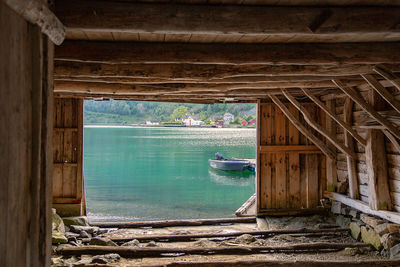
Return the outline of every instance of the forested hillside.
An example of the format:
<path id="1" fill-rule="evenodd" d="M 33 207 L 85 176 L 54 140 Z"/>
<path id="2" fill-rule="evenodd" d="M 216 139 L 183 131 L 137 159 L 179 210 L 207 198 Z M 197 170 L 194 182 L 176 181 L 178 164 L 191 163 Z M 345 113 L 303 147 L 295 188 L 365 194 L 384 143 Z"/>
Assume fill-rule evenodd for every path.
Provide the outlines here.
<path id="1" fill-rule="evenodd" d="M 237 122 L 240 120 L 242 115 L 247 118 L 251 116 L 249 113 L 253 113 L 255 118 L 255 104 L 193 104 L 171 103 L 146 102 L 132 101 L 117 101 L 113 100 L 107 101 L 99 101 L 87 100 L 84 105 L 85 116 L 84 121 L 86 124 L 91 123 L 116 123 L 120 124 L 143 123 L 147 120 L 155 120 L 163 122 L 171 122 L 184 113 L 192 115 L 198 115 L 200 120 L 207 122 L 212 115 L 222 115 L 227 112 L 232 113 L 235 117 Z M 251 110 L 253 112 L 245 112 Z"/>

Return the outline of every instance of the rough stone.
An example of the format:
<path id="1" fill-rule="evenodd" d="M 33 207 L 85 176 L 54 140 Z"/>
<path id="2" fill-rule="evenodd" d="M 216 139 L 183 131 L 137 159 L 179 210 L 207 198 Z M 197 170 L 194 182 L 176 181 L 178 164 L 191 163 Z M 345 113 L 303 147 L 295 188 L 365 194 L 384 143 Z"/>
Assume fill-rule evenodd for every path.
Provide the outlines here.
<path id="1" fill-rule="evenodd" d="M 349 256 L 354 256 L 358 254 L 360 254 L 360 252 L 358 248 L 346 248 L 340 252 L 341 254 Z"/>
<path id="2" fill-rule="evenodd" d="M 63 248 L 67 248 L 72 247 L 74 246 L 70 244 L 60 244 L 58 245 L 56 250 L 59 251 L 63 249 Z"/>
<path id="3" fill-rule="evenodd" d="M 146 246 L 147 247 L 156 247 L 157 245 L 155 241 L 151 241 L 147 243 Z"/>
<path id="4" fill-rule="evenodd" d="M 70 232 L 66 232 L 65 235 L 67 238 L 74 237 L 78 237 L 81 235 L 76 233 Z"/>
<path id="5" fill-rule="evenodd" d="M 90 240 L 89 245 L 107 246 L 116 246 L 118 245 L 111 240 L 106 238 L 96 237 L 95 237 Z"/>
<path id="6" fill-rule="evenodd" d="M 90 234 L 94 234 L 94 233 L 98 232 L 99 228 L 100 227 L 85 226 L 71 225 L 70 228 L 72 232 L 79 233 L 82 231 L 85 231 Z"/>
<path id="7" fill-rule="evenodd" d="M 344 208 L 344 206 L 341 202 L 335 201 L 332 204 L 331 208 L 331 212 L 334 214 L 341 214 L 341 210 L 343 206 Z"/>
<path id="8" fill-rule="evenodd" d="M 245 244 L 249 244 L 256 241 L 257 239 L 253 236 L 248 234 L 244 234 L 242 235 L 241 235 L 236 238 L 235 239 L 235 243 Z"/>
<path id="9" fill-rule="evenodd" d="M 350 208 L 346 206 L 344 207 L 342 207 L 341 212 L 341 214 L 346 216 L 349 215 L 350 211 Z"/>
<path id="10" fill-rule="evenodd" d="M 106 259 L 101 255 L 98 255 L 93 257 L 91 262 L 93 263 L 106 264 L 108 263 Z"/>
<path id="11" fill-rule="evenodd" d="M 382 244 L 380 238 L 380 236 L 372 229 L 368 229 L 367 227 L 363 226 L 361 228 L 361 237 L 364 243 L 370 244 L 375 247 L 376 250 L 380 250 L 382 248 Z"/>
<path id="12" fill-rule="evenodd" d="M 121 258 L 119 254 L 115 253 L 111 253 L 109 254 L 105 254 L 104 257 L 108 262 L 109 263 L 116 262 L 120 260 Z"/>
<path id="13" fill-rule="evenodd" d="M 69 227 L 69 226 L 73 225 L 84 226 L 89 226 L 89 224 L 88 220 L 86 216 L 80 216 L 76 217 L 66 217 L 62 218 L 65 225 Z"/>
<path id="14" fill-rule="evenodd" d="M 361 229 L 359 225 L 355 222 L 351 222 L 349 226 L 349 229 L 350 227 L 352 237 L 356 240 L 359 240 L 361 232 Z"/>
<path id="15" fill-rule="evenodd" d="M 395 259 L 400 258 L 400 244 L 398 244 L 394 246 L 390 249 L 390 257 L 391 259 Z"/>
<path id="16" fill-rule="evenodd" d="M 52 217 L 52 228 L 53 232 L 55 230 L 61 233 L 65 233 L 65 227 L 63 221 L 59 215 L 57 214 L 53 214 Z"/>
<path id="17" fill-rule="evenodd" d="M 389 231 L 387 225 L 389 224 L 385 223 L 381 223 L 383 224 L 378 224 L 374 229 L 377 234 L 381 236 L 383 236 L 385 234 L 389 233 Z"/>
<path id="18" fill-rule="evenodd" d="M 52 244 L 63 244 L 68 243 L 68 240 L 65 235 L 64 235 L 58 231 L 57 230 L 53 230 L 52 233 Z"/>
<path id="19" fill-rule="evenodd" d="M 360 212 L 359 211 L 355 209 L 351 209 L 349 213 L 349 215 L 355 219 L 359 219 L 360 215 Z"/>
<path id="20" fill-rule="evenodd" d="M 85 238 L 91 238 L 92 236 L 88 233 L 85 231 L 81 231 L 80 233 L 80 237 Z"/>
<path id="21" fill-rule="evenodd" d="M 390 256 L 390 252 L 388 250 L 384 249 L 382 249 L 380 253 L 381 256 L 384 257 L 389 258 Z"/>
<path id="22" fill-rule="evenodd" d="M 350 223 L 351 223 L 351 219 L 343 216 L 344 215 L 340 215 L 336 217 L 336 224 L 343 228 L 348 228 Z"/>
<path id="23" fill-rule="evenodd" d="M 208 248 L 209 247 L 214 247 L 218 244 L 214 242 L 207 239 L 201 239 L 197 241 L 194 244 L 195 246 Z"/>
<path id="24" fill-rule="evenodd" d="M 400 233 L 396 232 L 398 233 L 389 233 L 385 234 L 381 237 L 381 241 L 384 248 L 388 250 L 389 250 L 395 245 L 400 243 Z"/>
<path id="25" fill-rule="evenodd" d="M 141 246 L 139 241 L 136 239 L 134 239 L 130 241 L 123 244 L 121 245 L 124 246 L 134 246 L 139 247 Z"/>
<path id="26" fill-rule="evenodd" d="M 400 231 L 400 225 L 398 224 L 396 224 L 388 223 L 387 226 L 389 232 L 391 233 L 395 233 Z"/>
<path id="27" fill-rule="evenodd" d="M 360 217 L 363 222 L 369 225 L 374 228 L 378 226 L 377 225 L 384 223 L 384 221 L 380 219 L 377 219 L 377 218 L 365 215 L 363 215 Z"/>
<path id="28" fill-rule="evenodd" d="M 269 225 L 266 219 L 264 218 L 256 218 L 257 228 L 257 229 L 262 230 L 269 230 Z"/>
<path id="29" fill-rule="evenodd" d="M 67 238 L 69 243 L 70 242 L 77 242 L 77 238 L 74 236 L 67 237 L 66 235 Z"/>

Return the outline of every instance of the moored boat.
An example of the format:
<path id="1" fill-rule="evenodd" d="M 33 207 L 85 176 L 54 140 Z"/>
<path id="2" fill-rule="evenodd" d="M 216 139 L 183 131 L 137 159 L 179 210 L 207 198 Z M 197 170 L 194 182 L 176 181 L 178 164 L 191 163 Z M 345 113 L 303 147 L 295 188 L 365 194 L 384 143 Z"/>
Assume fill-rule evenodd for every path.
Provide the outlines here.
<path id="1" fill-rule="evenodd" d="M 209 159 L 209 163 L 211 167 L 216 169 L 228 171 L 240 171 L 240 172 L 246 169 L 250 166 L 250 162 L 249 160 L 235 159 L 225 159 L 220 153 L 216 153 L 215 157 L 217 158 L 213 159 Z"/>

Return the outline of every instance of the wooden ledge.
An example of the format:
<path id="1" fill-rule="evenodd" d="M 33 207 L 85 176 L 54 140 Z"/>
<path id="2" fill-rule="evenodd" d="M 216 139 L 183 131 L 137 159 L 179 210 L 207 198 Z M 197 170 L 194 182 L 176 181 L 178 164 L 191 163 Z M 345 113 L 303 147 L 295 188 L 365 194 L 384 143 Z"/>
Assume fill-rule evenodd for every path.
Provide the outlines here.
<path id="1" fill-rule="evenodd" d="M 260 153 L 276 153 L 281 152 L 311 154 L 318 153 L 322 153 L 322 151 L 317 147 L 313 145 L 273 145 L 271 146 L 267 145 L 264 145 L 260 146 Z"/>

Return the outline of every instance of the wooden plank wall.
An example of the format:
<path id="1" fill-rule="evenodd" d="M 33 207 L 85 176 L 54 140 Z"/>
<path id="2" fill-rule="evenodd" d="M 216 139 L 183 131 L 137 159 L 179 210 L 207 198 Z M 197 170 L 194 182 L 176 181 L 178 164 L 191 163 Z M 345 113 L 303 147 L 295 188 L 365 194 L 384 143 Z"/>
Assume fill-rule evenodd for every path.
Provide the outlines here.
<path id="1" fill-rule="evenodd" d="M 28 23 L 0 0 L 0 21 L 2 38 L 0 40 L 0 149 L 0 171 L 1 175 L 0 184 L 0 266 L 14 267 L 29 266 L 50 266 L 51 244 L 51 191 L 52 151 L 51 143 L 52 125 L 52 106 L 53 88 L 52 84 L 53 46 L 41 33 L 39 28 Z"/>
<path id="2" fill-rule="evenodd" d="M 262 153 L 260 149 L 282 145 L 312 145 L 295 127 L 285 116 L 279 108 L 274 103 L 259 103 L 258 148 L 258 162 L 259 168 L 257 174 L 258 214 L 262 214 L 279 210 L 280 212 L 285 210 L 312 209 L 317 207 L 324 191 L 326 187 L 325 162 L 325 157 L 319 151 L 315 152 L 291 152 L 277 151 L 269 153 Z M 310 112 L 316 116 L 316 120 L 320 122 L 324 121 L 322 112 L 312 103 L 306 103 L 305 106 Z M 290 111 L 304 123 L 303 119 L 299 114 L 296 108 L 287 102 L 286 104 Z"/>
<path id="3" fill-rule="evenodd" d="M 386 152 L 388 165 L 389 184 L 391 199 L 395 211 L 400 211 L 400 153 L 394 146 L 389 139 L 385 137 Z M 360 199 L 364 202 L 368 203 L 368 178 L 365 152 L 365 148 L 357 142 L 355 140 L 355 150 L 357 154 L 356 166 L 360 195 Z M 338 182 L 343 182 L 347 181 L 348 177 L 346 158 L 344 154 L 338 152 L 337 170 Z M 364 124 L 363 122 L 368 116 L 361 110 L 360 106 L 355 103 L 353 107 L 352 119 L 354 125 Z M 335 99 L 336 108 L 335 111 L 338 116 L 343 119 L 345 97 Z M 358 87 L 358 90 L 366 100 L 368 97 L 368 91 L 371 88 L 366 85 Z M 337 126 L 336 131 L 337 138 L 344 143 L 344 132 L 342 127 Z M 367 129 L 363 129 L 356 127 L 357 131 L 362 137 L 367 138 Z M 395 88 L 388 88 L 393 94 L 397 95 L 396 98 L 400 100 L 400 96 Z M 384 110 L 393 110 L 390 105 L 386 105 Z M 345 192 L 346 195 L 349 192 Z"/>
<path id="4" fill-rule="evenodd" d="M 54 126 L 53 143 L 54 147 L 53 152 L 54 163 L 53 186 L 53 203 L 57 208 L 58 212 L 64 215 L 79 215 L 82 213 L 81 206 L 83 190 L 82 170 L 83 118 L 83 99 L 61 98 L 56 98 L 54 102 Z"/>

